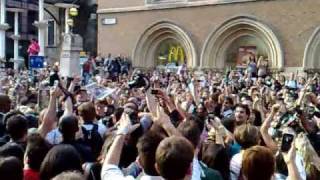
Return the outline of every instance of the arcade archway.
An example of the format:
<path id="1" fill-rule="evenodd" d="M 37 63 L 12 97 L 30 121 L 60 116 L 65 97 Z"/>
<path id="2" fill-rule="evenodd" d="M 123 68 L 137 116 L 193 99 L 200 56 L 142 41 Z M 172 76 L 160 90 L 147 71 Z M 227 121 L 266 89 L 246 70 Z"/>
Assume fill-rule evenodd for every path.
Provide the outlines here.
<path id="1" fill-rule="evenodd" d="M 133 65 L 136 67 L 150 68 L 162 63 L 160 61 L 168 62 L 172 62 L 170 61 L 181 63 L 186 62 L 187 66 L 191 68 L 197 66 L 196 59 L 196 51 L 192 42 L 190 38 L 186 32 L 182 29 L 176 25 L 170 22 L 166 21 L 162 21 L 152 25 L 143 32 L 138 41 L 134 50 L 133 55 Z"/>
<path id="2" fill-rule="evenodd" d="M 320 62 L 319 64 L 320 56 L 320 27 L 318 27 L 314 32 L 310 38 L 306 46 L 304 53 L 303 64 L 303 68 L 305 71 L 320 70 Z"/>
<path id="3" fill-rule="evenodd" d="M 200 66 L 203 68 L 210 68 L 223 69 L 227 65 L 230 58 L 230 53 L 234 53 L 234 49 L 237 48 L 250 47 L 256 51 L 257 51 L 257 55 L 262 55 L 269 60 L 269 68 L 279 70 L 283 69 L 284 63 L 283 53 L 282 48 L 278 39 L 271 29 L 264 24 L 258 21 L 254 18 L 246 16 L 239 16 L 230 19 L 225 22 L 212 32 L 207 39 L 204 45 L 201 55 L 201 62 Z M 235 44 L 238 44 L 238 47 L 235 47 Z"/>

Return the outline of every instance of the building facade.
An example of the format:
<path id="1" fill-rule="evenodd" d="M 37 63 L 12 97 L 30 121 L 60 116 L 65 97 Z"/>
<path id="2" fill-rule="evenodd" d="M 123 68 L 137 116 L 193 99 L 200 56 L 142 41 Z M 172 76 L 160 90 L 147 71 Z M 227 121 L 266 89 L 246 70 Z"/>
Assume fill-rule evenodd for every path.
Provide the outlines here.
<path id="1" fill-rule="evenodd" d="M 15 0 L 8 0 L 6 2 L 7 4 L 7 8 L 20 8 L 25 10 L 26 11 L 20 13 L 19 16 L 19 31 L 20 37 L 19 46 L 20 56 L 27 58 L 27 53 L 26 53 L 29 42 L 29 40 L 33 38 L 37 38 L 37 29 L 36 27 L 32 25 L 37 18 L 38 6 L 29 2 L 29 0 L 23 0 L 19 1 Z M 8 59 L 13 58 L 14 49 L 13 44 L 13 40 L 11 37 L 14 33 L 14 12 L 7 11 L 6 15 L 7 19 L 8 20 L 6 20 L 10 27 L 7 31 L 6 34 L 6 58 Z"/>
<path id="2" fill-rule="evenodd" d="M 45 38 L 45 55 L 49 63 L 59 61 L 60 55 L 61 38 L 65 28 L 65 10 L 54 5 L 57 3 L 74 3 L 79 5 L 79 16 L 74 18 L 75 26 L 73 29 L 73 33 L 81 35 L 84 39 L 84 50 L 91 52 L 96 53 L 96 17 L 94 16 L 96 12 L 96 0 L 44 0 L 45 4 L 44 9 L 44 18 L 47 22 L 47 28 Z M 38 39 L 38 29 L 33 23 L 38 20 L 38 6 L 39 0 L 6 0 L 6 8 L 20 8 L 25 10 L 19 14 L 19 33 L 20 37 L 19 42 L 19 53 L 21 57 L 26 60 L 28 59 L 27 49 L 31 39 Z M 6 59 L 9 60 L 13 58 L 14 50 L 14 41 L 11 37 L 14 33 L 14 12 L 6 11 L 6 21 L 10 27 L 6 32 Z"/>
<path id="3" fill-rule="evenodd" d="M 98 52 L 104 54 L 110 53 L 115 54 L 128 54 L 132 59 L 135 67 L 153 67 L 160 64 L 171 63 L 185 63 L 191 68 L 198 68 L 223 69 L 228 66 L 238 66 L 247 56 L 263 57 L 267 60 L 270 69 L 283 71 L 310 70 L 320 69 L 320 11 L 320 1 L 316 0 L 199 0 L 132 0 L 128 1 L 122 0 L 98 0 Z"/>
<path id="4" fill-rule="evenodd" d="M 6 13 L 6 21 L 10 27 L 6 32 L 6 59 L 9 60 L 13 58 L 14 50 L 14 40 L 11 38 L 14 33 L 14 12 L 10 12 L 10 8 L 17 8 L 25 10 L 19 13 L 18 23 L 19 25 L 19 36 L 20 34 L 19 43 L 19 56 L 27 61 L 28 57 L 27 49 L 31 39 L 38 39 L 38 29 L 33 23 L 38 20 L 38 0 L 6 0 L 6 6 L 8 9 Z M 60 29 L 58 19 L 55 17 L 59 17 L 59 10 L 52 5 L 48 4 L 45 4 L 45 18 L 48 23 L 45 40 L 45 55 L 50 58 L 55 57 L 57 53 L 59 43 L 59 39 Z"/>

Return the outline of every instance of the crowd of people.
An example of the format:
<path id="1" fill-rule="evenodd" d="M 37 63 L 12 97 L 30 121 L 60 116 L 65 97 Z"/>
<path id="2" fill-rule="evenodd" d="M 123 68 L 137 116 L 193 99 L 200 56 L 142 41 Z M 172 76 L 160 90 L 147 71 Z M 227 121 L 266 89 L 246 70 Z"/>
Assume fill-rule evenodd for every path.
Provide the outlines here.
<path id="1" fill-rule="evenodd" d="M 246 69 L 228 69 L 224 72 L 215 72 L 210 70 L 196 71 L 180 68 L 177 72 L 156 69 L 148 70 L 139 70 L 132 68 L 131 62 L 124 58 L 109 55 L 105 58 L 90 58 L 83 66 L 83 75 L 70 78 L 60 77 L 58 66 L 47 67 L 36 74 L 36 78 L 28 78 L 28 72 L 5 69 L 1 70 L 0 119 L 0 180 L 90 180 L 153 179 L 180 180 L 184 179 L 201 180 L 320 180 L 320 77 L 316 74 L 309 77 L 296 73 L 286 76 L 281 73 L 270 73 L 261 60 L 250 59 Z M 93 82 L 98 86 L 114 89 L 111 94 L 99 99 L 87 89 L 86 85 Z"/>

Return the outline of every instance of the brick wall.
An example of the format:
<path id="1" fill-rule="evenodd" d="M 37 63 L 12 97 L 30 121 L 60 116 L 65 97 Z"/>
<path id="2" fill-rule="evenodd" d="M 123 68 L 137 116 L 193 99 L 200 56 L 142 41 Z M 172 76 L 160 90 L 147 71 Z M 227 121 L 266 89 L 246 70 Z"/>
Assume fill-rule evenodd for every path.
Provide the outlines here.
<path id="1" fill-rule="evenodd" d="M 99 14 L 98 31 L 98 51 L 105 54 L 111 52 L 115 54 L 122 53 L 131 55 L 139 37 L 151 24 L 163 20 L 168 20 L 175 23 L 187 32 L 195 45 L 196 50 L 199 58 L 204 44 L 211 32 L 228 19 L 240 15 L 247 15 L 255 17 L 273 30 L 283 47 L 286 67 L 293 67 L 302 66 L 303 53 L 307 42 L 313 32 L 320 24 L 320 0 L 275 0 L 273 1 L 265 1 L 230 4 L 193 7 L 185 8 L 144 11 L 138 11 L 103 14 Z M 101 19 L 108 17 L 113 17 L 117 18 L 117 25 L 101 25 Z M 106 3 L 104 4 L 100 3 L 99 7 L 107 7 L 111 4 Z M 138 0 L 131 0 L 135 2 L 141 2 Z M 123 0 L 118 0 L 120 5 Z M 106 1 L 100 0 L 101 3 Z"/>

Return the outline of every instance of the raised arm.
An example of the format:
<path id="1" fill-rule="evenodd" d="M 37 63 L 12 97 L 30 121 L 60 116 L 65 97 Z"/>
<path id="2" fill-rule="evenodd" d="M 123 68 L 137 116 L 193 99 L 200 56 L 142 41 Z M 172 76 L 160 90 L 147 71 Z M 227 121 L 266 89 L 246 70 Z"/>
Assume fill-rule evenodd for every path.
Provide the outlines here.
<path id="1" fill-rule="evenodd" d="M 150 89 L 146 91 L 146 100 L 147 106 L 149 110 L 152 114 L 154 116 L 156 116 L 156 110 L 157 112 L 156 103 L 155 97 L 152 96 L 150 90 L 151 92 L 151 88 L 148 88 Z"/>
<path id="2" fill-rule="evenodd" d="M 64 106 L 65 104 L 65 108 L 63 116 L 68 116 L 73 114 L 73 104 L 70 96 L 68 96 L 66 100 Z"/>
<path id="3" fill-rule="evenodd" d="M 133 126 L 130 121 L 130 119 L 127 114 L 123 114 L 120 120 L 118 129 L 116 133 L 116 137 L 113 142 L 108 152 L 104 161 L 103 166 L 110 165 L 118 165 L 120 161 L 121 152 L 124 144 L 125 136 L 129 134 L 134 130 L 136 129 L 138 124 Z"/>
<path id="4" fill-rule="evenodd" d="M 101 179 L 105 180 L 109 179 L 113 180 L 114 179 L 116 180 L 121 179 L 125 179 L 125 178 L 118 166 L 120 161 L 121 154 L 124 144 L 126 135 L 130 134 L 133 131 L 139 126 L 139 124 L 132 126 L 132 125 L 129 118 L 127 114 L 123 114 L 120 120 L 120 123 L 117 131 L 116 136 L 109 150 L 103 163 L 102 169 L 101 172 Z M 130 179 L 134 179 L 132 178 L 127 178 Z"/>
<path id="5" fill-rule="evenodd" d="M 50 93 L 50 98 L 48 107 L 47 111 L 44 115 L 44 116 L 43 120 L 38 129 L 38 131 L 42 137 L 45 137 L 49 131 L 50 132 L 53 129 L 56 122 L 56 108 L 57 98 L 61 95 L 61 91 L 59 87 L 55 87 Z"/>
<path id="6" fill-rule="evenodd" d="M 200 103 L 199 102 L 200 97 L 198 96 L 200 96 L 198 91 L 199 85 L 199 83 L 195 81 L 191 83 L 193 83 L 192 89 L 193 88 L 191 91 L 191 93 L 196 104 Z"/>
<path id="7" fill-rule="evenodd" d="M 234 140 L 233 134 L 227 130 L 223 124 L 222 124 L 220 119 L 218 117 L 214 117 L 214 120 L 210 119 L 209 118 L 208 125 L 210 129 L 209 133 L 210 133 L 214 132 L 215 134 L 216 139 L 216 143 L 225 146 L 225 144 L 230 144 L 228 143 Z"/>
<path id="8" fill-rule="evenodd" d="M 265 120 L 262 125 L 260 130 L 261 134 L 262 137 L 264 141 L 267 146 L 268 147 L 275 152 L 276 152 L 278 148 L 277 145 L 269 134 L 268 131 L 271 125 L 271 123 L 275 115 L 279 110 L 280 109 L 280 105 L 278 104 L 276 104 L 272 106 L 272 108 L 271 112 Z"/>
<path id="9" fill-rule="evenodd" d="M 177 111 L 177 114 L 183 119 L 187 118 L 186 117 L 186 116 L 185 112 L 174 103 L 173 99 L 170 98 L 164 91 L 160 90 L 159 91 L 159 95 L 158 93 L 157 97 L 162 99 L 167 107 L 170 113 L 171 114 L 175 112 L 173 111 Z"/>
<path id="10" fill-rule="evenodd" d="M 260 56 L 257 63 L 257 67 L 260 68 L 262 64 L 263 58 L 263 56 Z"/>
<path id="11" fill-rule="evenodd" d="M 153 122 L 159 124 L 166 132 L 169 136 L 181 136 L 181 135 L 177 129 L 174 126 L 170 120 L 170 117 L 164 112 L 162 108 L 158 105 L 157 108 L 156 114 L 153 118 Z"/>
<path id="12" fill-rule="evenodd" d="M 260 96 L 256 96 L 253 103 L 253 109 L 258 110 L 256 111 L 260 112 L 262 121 L 264 121 L 266 119 L 265 114 L 263 102 L 263 98 L 266 98 L 262 95 L 258 95 Z"/>
<path id="13" fill-rule="evenodd" d="M 289 151 L 287 152 L 289 153 L 283 153 L 284 160 L 287 165 L 288 171 L 288 180 L 301 180 L 302 178 L 299 173 L 296 163 L 295 158 L 296 160 L 296 151 L 295 142 L 293 142 Z"/>
<path id="14" fill-rule="evenodd" d="M 75 86 L 81 82 L 81 78 L 79 76 L 75 76 L 71 82 L 69 87 L 68 90 L 70 93 L 74 93 L 74 90 Z"/>

